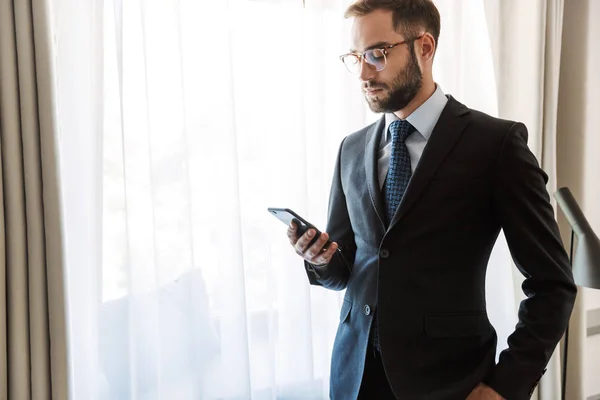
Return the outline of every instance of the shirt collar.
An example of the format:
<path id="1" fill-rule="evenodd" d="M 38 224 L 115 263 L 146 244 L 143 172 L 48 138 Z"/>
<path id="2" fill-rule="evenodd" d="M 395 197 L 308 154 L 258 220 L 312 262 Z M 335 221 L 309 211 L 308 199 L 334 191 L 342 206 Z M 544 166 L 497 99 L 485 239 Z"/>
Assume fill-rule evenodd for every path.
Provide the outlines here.
<path id="1" fill-rule="evenodd" d="M 420 106 L 405 119 L 426 139 L 428 140 L 442 112 L 445 107 L 448 100 L 440 86 L 436 84 L 436 89 L 432 95 Z M 385 113 L 385 140 L 389 142 L 389 125 L 394 121 L 400 119 L 393 113 Z"/>

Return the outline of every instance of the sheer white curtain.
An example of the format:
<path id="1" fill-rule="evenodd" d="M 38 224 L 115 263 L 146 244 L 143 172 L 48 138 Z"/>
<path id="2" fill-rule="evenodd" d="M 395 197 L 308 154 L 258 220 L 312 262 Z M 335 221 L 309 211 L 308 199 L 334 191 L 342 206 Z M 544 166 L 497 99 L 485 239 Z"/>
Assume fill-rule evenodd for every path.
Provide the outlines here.
<path id="1" fill-rule="evenodd" d="M 297 1 L 238 0 L 203 2 L 192 0 L 153 1 L 89 0 L 54 0 L 61 135 L 61 155 L 66 221 L 70 328 L 71 392 L 73 399 L 319 399 L 328 397 L 329 361 L 342 294 L 309 286 L 301 263 L 288 244 L 284 226 L 265 211 L 268 206 L 291 207 L 319 226 L 325 226 L 327 200 L 337 146 L 343 137 L 378 117 L 368 112 L 356 81 L 336 58 L 349 47 L 349 24 L 341 18 L 348 1 Z M 482 0 L 439 1 L 443 24 L 435 75 L 444 90 L 470 106 L 495 115 L 498 107 L 493 64 Z M 502 240 L 495 250 L 488 275 L 488 309 L 500 336 L 499 349 L 516 321 L 510 258 Z"/>

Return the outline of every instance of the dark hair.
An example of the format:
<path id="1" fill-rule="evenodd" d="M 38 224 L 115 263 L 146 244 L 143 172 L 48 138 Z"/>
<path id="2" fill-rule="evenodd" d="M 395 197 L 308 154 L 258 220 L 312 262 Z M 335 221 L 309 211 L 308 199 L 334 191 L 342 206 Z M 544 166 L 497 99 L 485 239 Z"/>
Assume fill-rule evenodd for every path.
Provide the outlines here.
<path id="1" fill-rule="evenodd" d="M 345 18 L 360 17 L 377 10 L 383 10 L 392 11 L 393 15 L 393 23 L 397 32 L 401 34 L 407 39 L 412 39 L 418 36 L 423 30 L 431 34 L 435 40 L 436 50 L 440 32 L 440 15 L 438 10 L 434 3 L 430 0 L 357 0 L 346 9 Z"/>

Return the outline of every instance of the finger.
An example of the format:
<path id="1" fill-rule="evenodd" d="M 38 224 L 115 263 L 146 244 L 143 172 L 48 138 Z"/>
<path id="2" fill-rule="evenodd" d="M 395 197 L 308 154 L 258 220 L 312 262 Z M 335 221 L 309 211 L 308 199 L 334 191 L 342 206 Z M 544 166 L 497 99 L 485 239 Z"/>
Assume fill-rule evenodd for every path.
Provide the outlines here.
<path id="1" fill-rule="evenodd" d="M 303 254 L 306 252 L 308 245 L 313 238 L 316 233 L 314 229 L 310 229 L 302 235 L 297 241 L 295 245 L 296 250 L 302 253 Z"/>
<path id="2" fill-rule="evenodd" d="M 287 231 L 287 235 L 289 239 L 291 244 L 294 246 L 296 243 L 298 239 L 297 234 L 297 230 L 296 226 L 293 221 L 292 221 L 288 227 Z"/>
<path id="3" fill-rule="evenodd" d="M 333 256 L 337 250 L 339 246 L 336 242 L 332 242 L 327 249 L 318 256 L 315 259 L 314 264 L 317 265 L 329 264 Z"/>
<path id="4" fill-rule="evenodd" d="M 324 232 L 323 232 L 315 242 L 315 243 L 310 246 L 305 252 L 307 259 L 311 259 L 318 256 L 322 253 L 322 249 L 325 244 L 329 238 L 328 234 Z"/>

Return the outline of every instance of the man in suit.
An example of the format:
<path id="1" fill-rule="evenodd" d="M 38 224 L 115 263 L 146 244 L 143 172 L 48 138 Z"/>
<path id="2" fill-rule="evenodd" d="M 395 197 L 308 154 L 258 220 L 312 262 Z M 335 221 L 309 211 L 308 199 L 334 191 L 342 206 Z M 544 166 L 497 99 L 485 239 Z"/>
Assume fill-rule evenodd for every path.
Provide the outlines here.
<path id="1" fill-rule="evenodd" d="M 287 231 L 291 244 L 304 261 L 310 283 L 335 290 L 346 289 L 331 364 L 331 398 L 336 399 L 476 400 L 487 399 L 529 399 L 568 323 L 577 292 L 545 186 L 547 177 L 526 145 L 527 131 L 524 124 L 498 119 L 470 109 L 444 93 L 432 77 L 432 65 L 440 31 L 440 16 L 431 0 L 359 0 L 348 8 L 346 17 L 353 18 L 353 51 L 341 57 L 350 71 L 358 75 L 370 109 L 384 114 L 379 121 L 346 137 L 340 145 L 330 196 L 327 230 L 313 244 L 315 231 L 310 230 L 298 239 L 294 222 Z M 527 297 L 520 305 L 518 323 L 497 363 L 495 359 L 497 336 L 486 315 L 485 276 L 490 253 L 502 228 L 518 270 L 526 277 L 522 287 Z M 333 243 L 324 247 L 330 237 Z"/>

